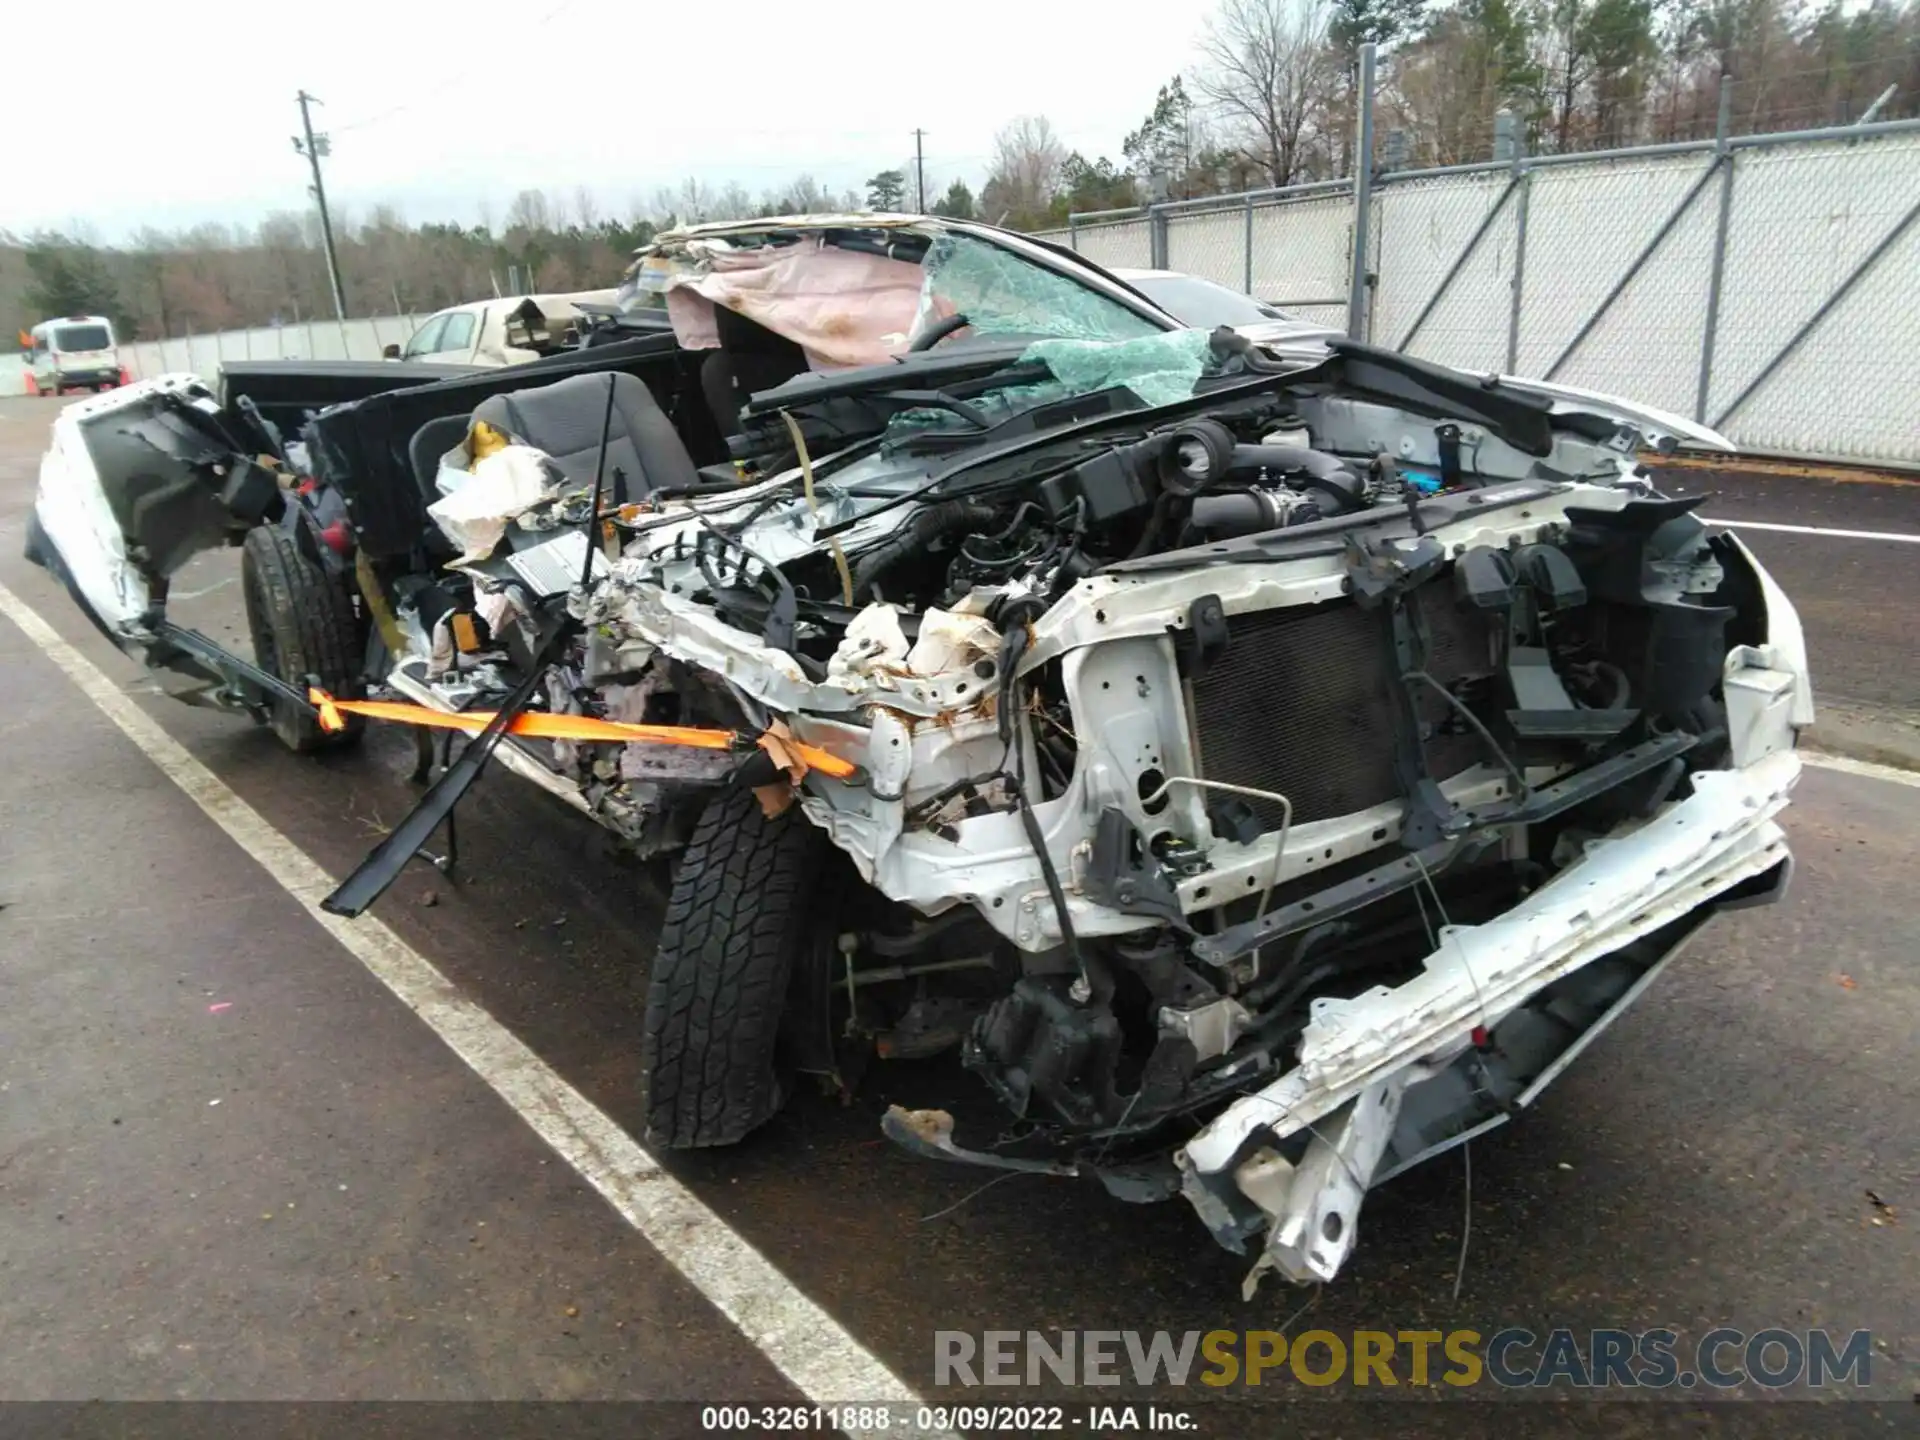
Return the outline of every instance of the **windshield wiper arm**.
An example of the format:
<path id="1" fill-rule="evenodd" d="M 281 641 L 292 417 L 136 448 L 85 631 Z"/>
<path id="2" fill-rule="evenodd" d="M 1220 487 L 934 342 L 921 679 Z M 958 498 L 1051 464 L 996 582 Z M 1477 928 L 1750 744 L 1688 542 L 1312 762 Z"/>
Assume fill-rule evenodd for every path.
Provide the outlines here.
<path id="1" fill-rule="evenodd" d="M 889 389 L 873 393 L 872 399 L 899 402 L 909 407 L 930 408 L 945 410 L 965 420 L 979 430 L 990 429 L 993 422 L 976 406 L 947 391 L 936 389 L 916 390 Z"/>

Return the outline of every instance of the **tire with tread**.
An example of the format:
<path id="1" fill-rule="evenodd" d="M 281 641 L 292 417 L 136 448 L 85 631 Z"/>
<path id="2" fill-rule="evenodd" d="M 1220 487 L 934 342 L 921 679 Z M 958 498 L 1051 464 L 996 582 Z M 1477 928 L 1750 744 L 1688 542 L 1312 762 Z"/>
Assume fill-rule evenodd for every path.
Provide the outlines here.
<path id="1" fill-rule="evenodd" d="M 717 792 L 702 814 L 677 869 L 649 982 L 643 1055 L 647 1082 L 647 1131 L 653 1141 L 678 1149 L 731 1145 L 777 1113 L 787 1097 L 778 1054 L 780 1028 L 797 955 L 818 939 L 817 927 L 832 924 L 827 869 L 834 857 L 829 840 L 795 808 L 768 820 L 751 790 L 730 788 Z"/>
<path id="2" fill-rule="evenodd" d="M 242 583 L 247 617 L 257 665 L 297 687 L 314 675 L 328 692 L 346 699 L 362 694 L 359 627 L 345 580 L 327 573 L 301 553 L 295 538 L 276 525 L 251 529 L 242 546 Z M 269 723 L 275 734 L 297 754 L 344 747 L 358 741 L 364 730 L 364 718 L 348 715 L 346 729 L 331 734 L 322 730 L 310 713 L 281 700 L 273 702 Z"/>

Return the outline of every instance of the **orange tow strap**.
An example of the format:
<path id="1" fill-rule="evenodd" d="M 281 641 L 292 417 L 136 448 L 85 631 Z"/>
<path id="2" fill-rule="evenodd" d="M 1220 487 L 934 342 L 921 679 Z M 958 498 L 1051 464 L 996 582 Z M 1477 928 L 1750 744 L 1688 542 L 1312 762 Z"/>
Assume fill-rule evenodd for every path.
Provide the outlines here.
<path id="1" fill-rule="evenodd" d="M 733 732 L 715 729 L 614 722 L 587 716 L 524 712 L 507 724 L 506 733 L 548 739 L 622 743 L 632 741 L 680 745 L 713 750 L 733 750 L 741 741 Z M 330 732 L 344 729 L 346 713 L 407 724 L 453 729 L 477 734 L 491 722 L 495 713 L 482 711 L 452 713 L 406 703 L 338 699 L 317 688 L 308 689 L 322 729 Z M 852 762 L 773 730 L 754 741 L 785 768 L 792 761 L 842 780 L 856 773 Z"/>

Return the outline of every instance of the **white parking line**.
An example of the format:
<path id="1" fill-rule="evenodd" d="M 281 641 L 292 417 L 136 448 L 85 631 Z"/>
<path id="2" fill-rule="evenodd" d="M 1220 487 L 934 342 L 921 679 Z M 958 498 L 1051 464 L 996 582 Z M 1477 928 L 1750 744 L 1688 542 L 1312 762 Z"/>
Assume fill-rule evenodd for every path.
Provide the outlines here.
<path id="1" fill-rule="evenodd" d="M 1816 527 L 1701 516 L 1705 523 L 1727 528 L 1759 530 L 1827 537 L 1920 544 L 1920 535 L 1889 532 L 1876 532 L 1837 528 Z"/>
<path id="2" fill-rule="evenodd" d="M 660 1167 L 646 1150 L 382 922 L 369 916 L 349 922 L 318 907 L 337 882 L 186 750 L 7 587 L 0 585 L 0 608 L 149 759 L 351 954 L 413 1011 L 564 1160 L 585 1179 L 814 1404 L 918 1403 L 916 1393 L 682 1184 Z"/>
<path id="3" fill-rule="evenodd" d="M 1852 774 L 1920 789 L 1920 772 L 1813 750 L 1801 748 L 1799 752 L 1804 765 Z"/>

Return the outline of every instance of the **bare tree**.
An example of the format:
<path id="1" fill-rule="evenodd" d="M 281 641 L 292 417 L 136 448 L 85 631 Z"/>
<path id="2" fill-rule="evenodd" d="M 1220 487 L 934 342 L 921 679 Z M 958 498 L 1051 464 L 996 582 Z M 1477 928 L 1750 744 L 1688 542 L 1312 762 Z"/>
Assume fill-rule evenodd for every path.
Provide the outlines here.
<path id="1" fill-rule="evenodd" d="M 647 207 L 649 218 L 661 225 L 685 226 L 703 223 L 713 218 L 715 198 L 709 186 L 695 177 L 687 177 L 676 187 L 663 187 L 656 189 Z"/>
<path id="2" fill-rule="evenodd" d="M 824 213 L 846 208 L 829 189 L 821 184 L 809 173 L 803 173 L 795 178 L 785 190 L 787 203 L 793 213 Z"/>
<path id="3" fill-rule="evenodd" d="M 574 213 L 581 230 L 592 230 L 598 221 L 599 215 L 598 204 L 590 187 L 583 185 L 576 187 L 574 194 Z"/>
<path id="4" fill-rule="evenodd" d="M 1067 151 L 1045 116 L 1022 116 L 1012 121 L 996 135 L 993 164 L 982 194 L 981 209 L 986 218 L 1019 226 L 1033 225 L 1044 218 L 1060 191 Z"/>
<path id="5" fill-rule="evenodd" d="M 506 220 L 507 231 L 543 232 L 552 229 L 552 205 L 545 193 L 536 189 L 525 189 L 515 195 L 508 209 Z"/>
<path id="6" fill-rule="evenodd" d="M 1328 43 L 1328 15 L 1322 0 L 1221 0 L 1218 11 L 1206 21 L 1200 45 L 1203 62 L 1195 77 L 1196 88 L 1211 101 L 1225 129 L 1238 133 L 1266 170 L 1267 184 L 1286 185 L 1301 175 L 1303 145 L 1326 108 L 1338 74 L 1337 59 Z"/>
<path id="7" fill-rule="evenodd" d="M 1463 0 L 1431 22 L 1420 38 L 1398 51 L 1385 104 L 1394 125 L 1408 133 L 1417 163 L 1444 165 L 1490 159 L 1495 113 L 1502 108 L 1510 109 L 1535 136 L 1549 112 L 1542 91 L 1547 82 L 1536 56 L 1529 14 L 1510 0 Z"/>
<path id="8" fill-rule="evenodd" d="M 755 202 L 743 186 L 737 181 L 731 181 L 717 194 L 711 207 L 711 217 L 716 220 L 736 220 L 750 218 L 756 214 Z"/>

